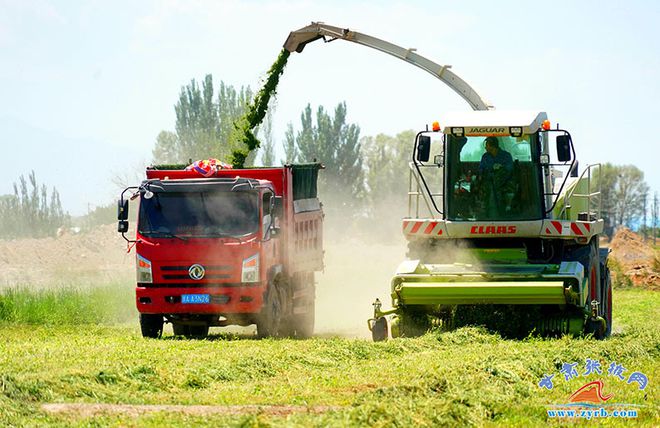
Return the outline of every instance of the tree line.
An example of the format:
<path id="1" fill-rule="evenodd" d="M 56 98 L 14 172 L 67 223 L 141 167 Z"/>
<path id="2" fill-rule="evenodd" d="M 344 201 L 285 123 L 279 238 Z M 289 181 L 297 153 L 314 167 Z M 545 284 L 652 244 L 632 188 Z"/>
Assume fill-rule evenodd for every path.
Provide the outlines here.
<path id="1" fill-rule="evenodd" d="M 410 130 L 394 135 L 361 136 L 360 126 L 347 121 L 347 104 L 341 101 L 332 111 L 320 105 L 314 109 L 309 103 L 301 112 L 298 125 L 288 123 L 283 138 L 283 157 L 277 161 L 272 116 L 276 105 L 272 101 L 264 121 L 256 132 L 262 142 L 259 151 L 250 153 L 245 162 L 248 167 L 258 163 L 265 166 L 289 163 L 322 162 L 326 167 L 319 180 L 320 191 L 323 196 L 325 209 L 329 214 L 342 213 L 335 218 L 351 218 L 356 223 L 371 225 L 369 231 L 391 234 L 400 227 L 400 218 L 407 215 L 408 167 L 415 132 Z M 174 131 L 163 130 L 158 134 L 152 154 L 155 164 L 187 164 L 192 160 L 214 157 L 225 161 L 234 148 L 235 121 L 243 116 L 254 95 L 249 86 L 236 88 L 221 81 L 216 89 L 211 75 L 207 75 L 200 84 L 194 80 L 182 87 L 175 108 L 176 118 Z M 649 233 L 658 222 L 658 193 L 652 195 L 641 170 L 632 165 L 603 164 L 601 173 L 602 207 L 606 234 L 612 236 L 616 228 L 622 225 Z M 34 171 L 14 184 L 14 194 L 0 196 L 0 238 L 53 236 L 57 228 L 70 224 L 71 218 L 62 208 L 58 192 L 55 188 L 49 193 L 45 185 L 38 185 Z M 95 209 L 80 220 L 85 229 L 107 222 L 114 216 L 115 207 L 114 203 Z"/>
<path id="2" fill-rule="evenodd" d="M 13 194 L 0 196 L 0 237 L 5 238 L 38 237 L 53 236 L 59 227 L 67 227 L 70 223 L 70 215 L 63 210 L 59 193 L 54 187 L 50 192 L 45 184 L 38 184 L 35 172 L 31 171 L 27 177 L 20 175 L 18 182 L 13 184 Z"/>
<path id="3" fill-rule="evenodd" d="M 389 228 L 388 218 L 396 218 L 396 222 L 407 213 L 408 165 L 415 132 L 411 130 L 392 136 L 381 134 L 374 136 L 360 136 L 360 126 L 347 122 L 347 103 L 341 102 L 331 111 L 320 105 L 314 111 L 309 103 L 301 112 L 299 126 L 288 123 L 283 140 L 284 157 L 279 163 L 287 163 L 320 161 L 327 167 L 320 179 L 320 190 L 324 195 L 326 211 L 342 210 L 354 218 L 372 219 Z M 164 131 L 159 134 L 153 154 L 155 163 L 186 163 L 189 159 L 206 158 L 210 154 L 221 159 L 228 154 L 232 144 L 229 138 L 234 121 L 243 114 L 253 95 L 249 87 L 237 89 L 221 81 L 216 96 L 211 76 L 207 74 L 200 88 L 194 79 L 182 89 L 176 105 L 176 133 Z M 617 227 L 626 226 L 635 229 L 648 230 L 658 221 L 657 194 L 652 195 L 641 170 L 633 165 L 614 165 L 606 162 L 601 169 L 601 200 L 606 234 L 611 237 Z M 272 128 L 272 111 L 276 106 L 272 105 L 258 134 L 262 140 L 259 163 L 267 166 L 276 164 L 274 138 Z M 249 166 L 258 160 L 254 152 L 249 158 Z"/>

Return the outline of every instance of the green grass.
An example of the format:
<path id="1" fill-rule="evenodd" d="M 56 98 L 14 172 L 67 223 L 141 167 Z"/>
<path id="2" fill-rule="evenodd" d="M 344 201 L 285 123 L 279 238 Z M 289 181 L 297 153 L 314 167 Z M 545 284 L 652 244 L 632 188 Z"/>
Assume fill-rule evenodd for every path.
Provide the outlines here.
<path id="1" fill-rule="evenodd" d="M 134 290 L 121 283 L 112 283 L 94 287 L 86 286 L 67 286 L 51 288 L 34 289 L 28 286 L 15 286 L 11 288 L 0 290 L 0 323 L 51 325 L 102 323 L 109 323 L 127 321 L 136 314 L 134 307 Z"/>
<path id="2" fill-rule="evenodd" d="M 660 417 L 657 381 L 660 376 L 660 332 L 658 328 L 660 293 L 633 289 L 617 289 L 615 293 L 615 334 L 606 341 L 578 338 L 507 340 L 479 328 L 467 327 L 446 333 L 434 332 L 415 339 L 396 339 L 384 343 L 338 338 L 316 338 L 309 340 L 259 340 L 227 334 L 214 334 L 207 340 L 178 340 L 169 335 L 159 340 L 142 339 L 136 327 L 123 325 L 67 324 L 46 326 L 4 322 L 0 326 L 0 425 L 27 426 L 53 425 L 60 426 L 259 426 L 263 425 L 312 426 L 510 426 L 587 425 L 595 421 L 548 421 L 545 414 L 549 404 L 566 402 L 569 395 L 587 381 L 603 378 L 606 393 L 615 393 L 615 401 L 641 405 L 635 425 L 655 426 Z M 47 402 L 159 404 L 218 404 L 333 405 L 340 409 L 316 415 L 303 413 L 280 416 L 253 415 L 225 416 L 194 416 L 163 412 L 134 417 L 116 414 L 92 417 L 48 415 L 38 407 Z M 559 373 L 562 362 L 579 362 L 581 372 L 586 358 L 599 359 L 604 366 L 614 360 L 631 371 L 642 371 L 651 381 L 644 391 L 606 375 L 583 377 L 566 382 Z M 556 373 L 554 390 L 546 391 L 536 385 L 545 373 Z M 600 420 L 599 425 L 628 425 L 629 420 Z"/>

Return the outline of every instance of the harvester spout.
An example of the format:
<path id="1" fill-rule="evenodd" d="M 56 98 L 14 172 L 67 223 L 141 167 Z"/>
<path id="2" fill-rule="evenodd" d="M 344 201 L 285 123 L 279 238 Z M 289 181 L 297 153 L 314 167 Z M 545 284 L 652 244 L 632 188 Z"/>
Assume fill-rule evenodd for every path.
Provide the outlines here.
<path id="1" fill-rule="evenodd" d="M 381 51 L 411 64 L 424 70 L 445 83 L 469 103 L 473 110 L 487 110 L 495 108 L 480 96 L 472 87 L 450 70 L 451 65 L 440 65 L 416 53 L 414 48 L 405 48 L 375 37 L 345 28 L 328 25 L 321 22 L 313 22 L 309 25 L 291 32 L 284 44 L 284 48 L 290 52 L 302 52 L 306 45 L 320 38 L 327 42 L 339 39 L 349 41 Z"/>

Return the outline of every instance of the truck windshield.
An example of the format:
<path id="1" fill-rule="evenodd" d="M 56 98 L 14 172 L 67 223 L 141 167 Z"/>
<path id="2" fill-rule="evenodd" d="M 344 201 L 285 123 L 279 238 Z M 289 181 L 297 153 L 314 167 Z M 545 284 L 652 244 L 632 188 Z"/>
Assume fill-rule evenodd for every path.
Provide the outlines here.
<path id="1" fill-rule="evenodd" d="M 255 233 L 258 229 L 259 223 L 258 194 L 254 192 L 164 192 L 154 194 L 149 200 L 142 195 L 139 213 L 138 228 L 139 234 L 149 237 L 239 237 Z"/>
<path id="2" fill-rule="evenodd" d="M 505 136 L 493 137 L 478 136 L 462 137 L 448 136 L 446 148 L 447 182 L 447 217 L 451 220 L 494 221 L 503 220 L 533 220 L 542 218 L 542 209 L 541 184 L 538 160 L 539 147 L 537 134 L 518 137 Z"/>

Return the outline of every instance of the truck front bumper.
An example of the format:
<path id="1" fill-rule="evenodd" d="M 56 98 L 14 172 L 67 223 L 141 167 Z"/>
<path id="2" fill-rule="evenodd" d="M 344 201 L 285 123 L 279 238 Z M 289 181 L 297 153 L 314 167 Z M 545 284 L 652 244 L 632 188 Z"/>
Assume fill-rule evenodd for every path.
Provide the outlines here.
<path id="1" fill-rule="evenodd" d="M 173 287 L 164 285 L 152 284 L 145 286 L 139 284 L 136 288 L 136 307 L 140 313 L 163 314 L 252 314 L 259 313 L 263 305 L 263 296 L 266 286 L 259 284 L 245 285 L 241 284 L 223 287 Z M 209 295 L 209 303 L 182 303 L 182 295 Z"/>

